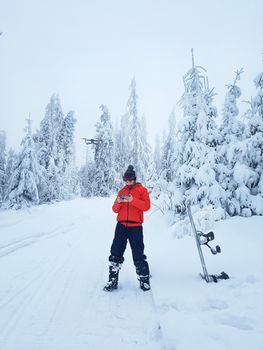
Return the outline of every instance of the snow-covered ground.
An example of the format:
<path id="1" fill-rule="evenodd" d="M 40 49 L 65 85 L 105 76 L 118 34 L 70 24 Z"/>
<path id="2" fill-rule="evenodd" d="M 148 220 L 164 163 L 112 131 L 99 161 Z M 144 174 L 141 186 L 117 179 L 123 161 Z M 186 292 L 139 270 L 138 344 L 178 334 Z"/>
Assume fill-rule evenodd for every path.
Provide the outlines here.
<path id="1" fill-rule="evenodd" d="M 127 349 L 225 350 L 263 350 L 263 270 L 262 257 L 263 237 L 262 233 L 263 217 L 234 218 L 216 223 L 213 229 L 216 235 L 215 243 L 221 245 L 222 253 L 215 256 L 204 250 L 209 273 L 228 272 L 230 280 L 207 284 L 199 278 L 200 262 L 193 237 L 175 238 L 175 227 L 170 228 L 163 214 L 155 209 L 147 213 L 144 229 L 145 245 L 152 276 L 152 292 L 146 293 L 139 290 L 129 246 L 126 252 L 124 265 L 120 273 L 120 288 L 114 293 L 103 292 L 102 288 L 107 279 L 107 260 L 115 226 L 115 214 L 111 212 L 112 199 L 77 199 L 72 201 L 34 207 L 28 210 L 0 212 L 0 350 L 72 350 Z"/>

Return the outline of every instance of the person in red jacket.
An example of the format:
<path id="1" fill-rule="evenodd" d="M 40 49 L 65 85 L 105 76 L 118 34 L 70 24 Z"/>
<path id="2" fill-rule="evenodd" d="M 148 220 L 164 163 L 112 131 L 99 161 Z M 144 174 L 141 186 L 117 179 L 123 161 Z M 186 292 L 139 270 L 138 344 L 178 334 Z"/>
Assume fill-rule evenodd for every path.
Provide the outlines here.
<path id="1" fill-rule="evenodd" d="M 104 289 L 106 291 L 112 291 L 118 288 L 118 278 L 121 267 L 124 260 L 123 256 L 126 248 L 127 242 L 128 240 L 131 247 L 133 260 L 140 285 L 140 288 L 144 291 L 150 290 L 150 273 L 146 255 L 144 255 L 143 230 L 142 225 L 144 221 L 144 211 L 150 210 L 150 200 L 148 190 L 139 183 L 136 182 L 136 176 L 133 165 L 129 165 L 123 177 L 125 185 L 118 193 L 117 197 L 111 209 L 117 214 L 117 223 L 115 233 L 110 252 L 109 261 L 109 280 Z"/>

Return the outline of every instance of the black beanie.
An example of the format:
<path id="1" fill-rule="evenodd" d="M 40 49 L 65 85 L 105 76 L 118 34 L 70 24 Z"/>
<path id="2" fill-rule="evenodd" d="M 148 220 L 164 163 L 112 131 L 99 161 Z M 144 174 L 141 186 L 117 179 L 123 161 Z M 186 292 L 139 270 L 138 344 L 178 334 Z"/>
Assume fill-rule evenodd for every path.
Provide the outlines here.
<path id="1" fill-rule="evenodd" d="M 131 180 L 136 180 L 136 175 L 134 169 L 135 168 L 131 165 L 129 165 L 125 173 L 124 174 L 123 179 L 124 181 Z"/>

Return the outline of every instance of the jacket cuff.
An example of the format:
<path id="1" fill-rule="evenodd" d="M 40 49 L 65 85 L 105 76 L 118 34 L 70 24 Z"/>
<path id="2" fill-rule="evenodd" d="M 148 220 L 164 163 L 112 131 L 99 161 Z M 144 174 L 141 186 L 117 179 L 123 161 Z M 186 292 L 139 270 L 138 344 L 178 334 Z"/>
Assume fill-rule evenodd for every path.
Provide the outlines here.
<path id="1" fill-rule="evenodd" d="M 118 213 L 121 207 L 121 204 L 119 203 L 115 203 L 112 208 L 113 212 Z"/>

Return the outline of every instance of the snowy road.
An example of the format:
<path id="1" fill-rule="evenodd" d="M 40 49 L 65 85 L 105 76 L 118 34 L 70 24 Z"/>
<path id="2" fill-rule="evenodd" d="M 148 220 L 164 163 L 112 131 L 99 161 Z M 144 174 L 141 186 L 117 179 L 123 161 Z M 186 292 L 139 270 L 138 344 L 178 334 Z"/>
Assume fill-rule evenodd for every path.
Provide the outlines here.
<path id="1" fill-rule="evenodd" d="M 107 279 L 107 259 L 115 223 L 113 214 L 106 210 L 102 221 L 101 214 L 104 208 L 97 209 L 104 201 L 99 201 L 94 207 L 89 201 L 81 200 L 75 202 L 73 207 L 71 202 L 50 206 L 39 207 L 23 213 L 2 213 L 1 221 L 0 260 L 1 267 L 0 278 L 1 282 L 0 297 L 0 348 L 5 350 L 36 349 L 76 350 L 81 349 L 156 349 L 162 349 L 162 342 L 157 315 L 153 306 L 151 293 L 147 295 L 139 290 L 132 263 L 127 256 L 128 262 L 123 270 L 125 277 L 120 284 L 120 290 L 111 294 L 103 292 L 102 288 Z"/>
<path id="2" fill-rule="evenodd" d="M 209 272 L 217 273 L 223 270 L 230 274 L 231 279 L 217 284 L 207 284 L 199 279 L 200 264 L 192 236 L 174 240 L 173 233 L 174 229 L 170 229 L 161 214 L 153 211 L 146 215 L 145 238 L 146 252 L 151 269 L 153 293 L 143 293 L 138 286 L 129 246 L 126 253 L 124 266 L 120 273 L 120 288 L 114 293 L 103 293 L 102 288 L 107 279 L 107 259 L 115 225 L 115 216 L 111 211 L 111 199 L 78 200 L 36 207 L 25 211 L 0 212 L 0 350 L 91 350 L 110 349 L 134 350 L 138 349 L 161 350 L 233 350 L 263 350 L 263 270 L 261 249 L 263 242 L 262 232 L 263 217 L 235 218 L 216 224 L 215 230 L 218 241 L 222 246 L 222 254 L 217 256 L 206 255 Z"/>

